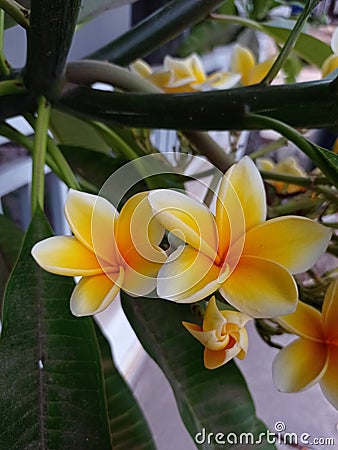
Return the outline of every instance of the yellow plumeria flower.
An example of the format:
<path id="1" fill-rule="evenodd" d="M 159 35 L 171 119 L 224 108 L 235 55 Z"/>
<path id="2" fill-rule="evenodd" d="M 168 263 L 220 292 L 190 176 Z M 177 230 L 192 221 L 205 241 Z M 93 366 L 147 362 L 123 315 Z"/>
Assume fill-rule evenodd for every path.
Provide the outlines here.
<path id="1" fill-rule="evenodd" d="M 65 215 L 74 236 L 61 236 L 51 237 L 36 244 L 32 250 L 33 257 L 42 268 L 52 273 L 69 276 L 82 276 L 71 296 L 70 307 L 73 314 L 77 316 L 92 315 L 105 309 L 117 295 L 121 288 L 132 295 L 145 295 L 155 289 L 157 272 L 166 258 L 165 253 L 158 246 L 162 239 L 164 230 L 157 221 L 152 220 L 152 212 L 147 199 L 147 193 L 139 193 L 129 199 L 123 207 L 119 214 L 113 205 L 104 198 L 70 189 L 65 206 Z"/>
<path id="2" fill-rule="evenodd" d="M 234 86 L 240 81 L 240 75 L 236 73 L 220 72 L 215 72 L 210 75 L 206 75 L 201 60 L 197 54 L 193 53 L 188 57 L 183 59 L 166 56 L 163 65 L 163 70 L 155 71 L 144 61 L 140 59 L 136 60 L 130 67 L 133 72 L 145 78 L 168 93 L 204 91 L 214 89 L 226 89 Z"/>
<path id="3" fill-rule="evenodd" d="M 333 52 L 324 62 L 321 68 L 322 74 L 323 78 L 324 77 L 338 68 L 338 27 L 333 34 L 331 41 L 331 47 Z"/>
<path id="4" fill-rule="evenodd" d="M 264 171 L 277 173 L 278 174 L 290 175 L 300 177 L 305 177 L 306 175 L 305 171 L 300 167 L 296 159 L 290 156 L 284 159 L 278 163 L 275 163 L 271 160 L 267 158 L 261 158 L 256 160 L 257 165 L 259 169 Z M 275 187 L 277 192 L 281 194 L 295 194 L 306 190 L 304 187 L 293 184 L 288 184 L 282 181 L 269 180 L 269 183 Z"/>
<path id="5" fill-rule="evenodd" d="M 219 311 L 216 302 L 214 295 L 208 303 L 203 321 L 202 327 L 194 323 L 182 322 L 185 328 L 197 339 L 205 346 L 204 355 L 204 366 L 209 369 L 214 369 L 223 365 L 235 357 L 241 359 L 245 358 L 248 347 L 248 335 L 244 325 L 252 318 L 244 314 L 236 311 L 226 310 Z"/>
<path id="6" fill-rule="evenodd" d="M 275 57 L 267 59 L 261 63 L 256 63 L 255 57 L 252 51 L 248 48 L 235 44 L 231 59 L 230 68 L 232 72 L 241 74 L 241 83 L 245 86 L 256 84 L 262 81 L 269 71 L 275 61 Z"/>
<path id="7" fill-rule="evenodd" d="M 158 272 L 157 290 L 159 297 L 177 302 L 188 303 L 199 301 L 219 289 L 224 298 L 238 310 L 252 317 L 272 317 L 284 315 L 294 311 L 297 303 L 297 287 L 292 275 L 308 270 L 325 250 L 331 237 L 331 230 L 307 218 L 296 216 L 283 216 L 266 221 L 266 197 L 263 182 L 258 170 L 250 158 L 245 157 L 230 168 L 222 178 L 218 191 L 215 217 L 203 203 L 185 194 L 171 190 L 157 190 L 149 192 L 149 200 L 158 221 L 169 231 L 187 244 L 178 246 Z"/>
<path id="8" fill-rule="evenodd" d="M 285 329 L 299 336 L 299 338 L 280 350 L 273 363 L 273 378 L 278 389 L 283 392 L 300 392 L 319 382 L 324 395 L 333 406 L 338 410 L 338 384 L 337 380 L 338 374 L 338 279 L 331 282 L 325 296 L 321 313 L 312 307 L 300 301 L 294 313 L 277 319 Z"/>

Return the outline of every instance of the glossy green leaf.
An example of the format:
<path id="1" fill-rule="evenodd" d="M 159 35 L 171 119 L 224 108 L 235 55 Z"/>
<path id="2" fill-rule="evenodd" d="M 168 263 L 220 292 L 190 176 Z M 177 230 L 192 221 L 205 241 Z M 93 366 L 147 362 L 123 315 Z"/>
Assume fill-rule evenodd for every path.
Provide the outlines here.
<path id="1" fill-rule="evenodd" d="M 11 271 L 16 261 L 19 254 L 23 238 L 23 233 L 10 219 L 3 215 L 0 215 L 0 227 L 1 231 L 0 236 L 0 313 L 2 309 L 2 299 L 6 284 L 9 277 Z"/>
<path id="2" fill-rule="evenodd" d="M 322 169 L 325 175 L 331 180 L 332 184 L 336 186 L 338 189 L 338 155 L 335 153 L 322 147 L 316 146 L 316 150 L 317 150 L 321 157 L 325 162 L 325 168 L 323 167 Z M 324 167 L 324 162 L 323 165 Z"/>
<path id="3" fill-rule="evenodd" d="M 180 57 L 184 57 L 194 52 L 202 54 L 212 50 L 216 46 L 229 44 L 235 39 L 240 27 L 237 25 L 213 22 L 215 21 L 206 20 L 192 27 L 192 28 L 179 46 L 178 50 L 178 54 Z M 216 10 L 220 14 L 232 15 L 236 14 L 236 8 L 233 0 L 228 0 Z"/>
<path id="4" fill-rule="evenodd" d="M 124 164 L 128 162 L 128 160 L 124 158 L 114 158 L 103 153 L 76 146 L 61 145 L 60 149 L 65 157 L 72 170 L 83 179 L 91 183 L 96 189 L 97 193 L 106 180 L 118 169 Z"/>
<path id="5" fill-rule="evenodd" d="M 127 383 L 118 371 L 113 362 L 110 346 L 101 331 L 98 325 L 94 325 L 100 349 L 103 368 L 106 395 L 112 441 L 114 445 L 114 449 L 123 450 L 129 449 L 138 450 L 155 450 L 155 446 L 153 442 L 150 430 L 141 410 Z"/>
<path id="6" fill-rule="evenodd" d="M 304 59 L 307 63 L 312 64 L 320 68 L 325 59 L 333 53 L 329 45 L 311 35 L 305 33 L 301 33 L 295 45 L 294 49 L 299 56 Z M 283 44 L 285 42 L 294 26 L 295 22 L 291 20 L 280 19 L 278 20 L 272 21 L 261 24 L 264 31 L 279 43 Z"/>
<path id="7" fill-rule="evenodd" d="M 63 145 L 80 147 L 95 150 L 104 153 L 109 153 L 111 149 L 100 135 L 91 124 L 73 115 L 68 114 L 52 108 L 50 122 L 50 126 L 54 136 L 59 143 Z"/>
<path id="8" fill-rule="evenodd" d="M 78 21 L 78 23 L 83 23 L 93 18 L 107 10 L 115 8 L 134 3 L 139 0 L 82 0 L 80 10 Z"/>
<path id="9" fill-rule="evenodd" d="M 175 169 L 165 157 L 159 152 L 145 162 L 138 156 L 145 156 L 145 150 L 140 147 L 135 138 L 131 130 L 116 129 L 105 127 L 108 129 L 102 135 L 111 147 L 114 154 L 107 155 L 85 148 L 61 145 L 60 148 L 72 169 L 82 178 L 94 185 L 97 192 L 111 175 L 125 164 L 133 160 L 138 161 L 129 169 L 137 172 L 140 176 L 135 177 L 141 180 L 134 184 L 124 198 L 125 199 L 137 192 L 155 188 L 171 188 L 184 189 L 183 183 L 187 178 L 175 173 Z"/>
<path id="10" fill-rule="evenodd" d="M 232 362 L 215 370 L 206 370 L 203 365 L 203 346 L 187 332 L 181 324 L 182 320 L 196 322 L 196 317 L 192 315 L 190 306 L 177 304 L 164 300 L 145 298 L 133 298 L 122 292 L 122 305 L 127 317 L 143 346 L 148 353 L 157 363 L 165 374 L 173 389 L 182 419 L 189 432 L 193 438 L 204 429 L 211 433 L 234 433 L 238 436 L 243 432 L 258 434 L 266 429 L 263 423 L 256 417 L 254 405 L 244 379 L 236 365 Z M 197 443 L 199 449 L 210 450 L 219 446 Z M 244 446 L 236 446 L 229 444 L 222 445 L 221 449 L 248 448 Z M 255 448 L 266 449 L 272 449 L 276 447 L 268 444 L 263 444 Z"/>
<path id="11" fill-rule="evenodd" d="M 190 26 L 199 22 L 208 16 L 209 12 L 213 10 L 222 3 L 222 0 L 171 0 L 120 37 L 88 56 L 91 59 L 109 60 L 121 65 L 127 65 L 138 58 L 142 58 L 176 37 L 186 30 Z"/>
<path id="12" fill-rule="evenodd" d="M 11 450 L 40 450 L 89 449 L 112 450 L 111 446 L 100 356 L 95 332 L 91 318 L 76 318 L 69 312 L 69 300 L 74 284 L 71 279 L 51 274 L 40 269 L 30 254 L 32 246 L 38 241 L 51 235 L 51 230 L 42 212 L 37 210 L 23 243 L 22 249 L 7 286 L 4 299 L 3 326 L 0 344 L 0 443 L 2 449 Z"/>

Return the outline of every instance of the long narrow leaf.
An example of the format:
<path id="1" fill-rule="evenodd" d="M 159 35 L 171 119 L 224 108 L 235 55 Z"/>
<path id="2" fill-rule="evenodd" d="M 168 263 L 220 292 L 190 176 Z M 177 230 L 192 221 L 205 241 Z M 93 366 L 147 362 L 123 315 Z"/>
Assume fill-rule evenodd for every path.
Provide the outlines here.
<path id="1" fill-rule="evenodd" d="M 92 19 L 107 10 L 115 8 L 134 3 L 139 0 L 82 0 L 81 5 L 78 21 L 80 24 Z"/>
<path id="2" fill-rule="evenodd" d="M 118 64 L 125 65 L 131 63 L 134 59 L 145 56 L 177 36 L 184 31 L 191 25 L 195 24 L 204 19 L 208 14 L 211 11 L 221 4 L 223 0 L 172 0 L 122 36 L 112 42 L 89 56 L 91 59 L 108 59 Z"/>
<path id="3" fill-rule="evenodd" d="M 181 325 L 181 320 L 196 321 L 192 314 L 189 306 L 175 304 L 164 300 L 141 298 L 135 299 L 122 292 L 122 306 L 134 330 L 145 349 L 157 363 L 165 374 L 173 389 L 181 416 L 188 430 L 193 438 L 204 430 L 208 433 L 234 433 L 238 436 L 242 433 L 253 433 L 257 436 L 264 428 L 262 422 L 256 417 L 254 405 L 244 379 L 234 362 L 213 371 L 205 369 L 203 365 L 203 348 Z M 199 443 L 198 438 L 196 443 L 200 449 L 207 450 L 218 448 L 214 443 Z M 221 449 L 234 448 L 247 448 L 225 442 Z M 262 449 L 270 449 L 275 448 L 266 443 L 256 447 Z"/>
<path id="4" fill-rule="evenodd" d="M 19 254 L 22 242 L 23 237 L 23 233 L 10 219 L 3 215 L 0 215 L 0 227 L 1 231 L 0 236 L 0 314 L 2 309 L 2 299 L 6 284 L 9 277 L 11 271 L 14 265 Z"/>
<path id="5" fill-rule="evenodd" d="M 100 357 L 94 328 L 90 318 L 79 319 L 72 316 L 69 310 L 69 298 L 74 285 L 71 279 L 47 273 L 38 267 L 30 254 L 33 244 L 51 234 L 49 226 L 42 212 L 38 210 L 26 235 L 20 255 L 7 286 L 4 299 L 3 329 L 0 344 L 0 450 L 46 450 L 93 449 L 112 450 L 107 414 Z"/>
<path id="6" fill-rule="evenodd" d="M 98 341 L 100 347 L 104 376 L 110 427 L 114 449 L 121 450 L 129 449 L 138 450 L 155 450 L 155 446 L 153 442 L 150 430 L 141 410 L 129 387 L 124 379 L 120 374 L 114 364 L 110 348 L 108 343 L 97 324 L 95 328 Z"/>

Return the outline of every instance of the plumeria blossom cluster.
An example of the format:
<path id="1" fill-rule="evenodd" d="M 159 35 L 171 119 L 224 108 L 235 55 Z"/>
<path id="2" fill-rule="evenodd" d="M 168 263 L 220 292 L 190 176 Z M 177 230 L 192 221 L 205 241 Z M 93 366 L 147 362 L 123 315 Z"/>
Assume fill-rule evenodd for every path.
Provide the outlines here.
<path id="1" fill-rule="evenodd" d="M 202 91 L 216 89 L 228 89 L 240 84 L 245 86 L 254 84 L 260 82 L 268 72 L 276 58 L 270 58 L 258 64 L 254 55 L 250 49 L 236 44 L 232 53 L 230 65 L 230 71 L 218 71 L 207 75 L 200 57 L 195 52 L 186 58 L 175 58 L 168 56 L 164 57 L 163 67 L 155 70 L 143 60 L 139 59 L 132 63 L 130 67 L 131 71 L 146 79 L 167 93 L 188 92 Z"/>
<path id="2" fill-rule="evenodd" d="M 298 301 L 298 291 L 293 275 L 307 271 L 325 251 L 331 237 L 330 229 L 308 218 L 297 216 L 285 216 L 267 220 L 265 188 L 258 169 L 249 157 L 244 157 L 224 174 L 217 191 L 215 214 L 197 198 L 175 190 L 159 189 L 136 194 L 127 201 L 119 213 L 106 199 L 77 191 L 70 190 L 64 212 L 74 236 L 52 237 L 36 244 L 31 253 L 41 267 L 53 273 L 81 277 L 74 290 L 70 301 L 72 313 L 79 316 L 94 314 L 103 310 L 112 302 L 121 289 L 135 296 L 145 296 L 156 289 L 159 298 L 181 303 L 193 303 L 207 298 L 218 291 L 227 303 L 237 310 L 219 309 L 213 296 L 208 302 L 202 325 L 183 323 L 186 329 L 205 346 L 204 360 L 206 368 L 215 369 L 235 357 L 244 358 L 248 347 L 248 337 L 244 326 L 252 318 L 280 318 L 281 323 L 302 337 L 301 344 L 296 344 L 296 351 L 284 349 L 273 367 L 277 385 L 283 390 L 298 390 L 319 379 L 330 380 L 331 368 L 338 360 L 334 321 L 337 316 L 337 289 L 328 293 L 324 305 L 322 323 L 319 314 Z M 302 385 L 287 381 L 291 376 L 287 368 L 283 379 L 284 358 L 291 358 L 298 353 L 301 346 L 313 347 L 320 358 L 308 381 Z M 168 254 L 160 247 L 165 231 L 177 237 L 178 247 Z"/>

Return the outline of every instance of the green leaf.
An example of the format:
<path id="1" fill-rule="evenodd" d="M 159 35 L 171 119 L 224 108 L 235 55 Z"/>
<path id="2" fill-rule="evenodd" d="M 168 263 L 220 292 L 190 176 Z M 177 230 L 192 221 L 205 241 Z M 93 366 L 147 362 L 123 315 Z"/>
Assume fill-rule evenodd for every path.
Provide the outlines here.
<path id="1" fill-rule="evenodd" d="M 104 375 L 105 389 L 106 393 L 110 427 L 114 448 L 121 450 L 129 449 L 138 450 L 155 450 L 155 446 L 153 442 L 150 430 L 141 410 L 128 385 L 115 366 L 113 361 L 110 346 L 97 324 L 95 328 L 98 341 L 100 348 Z"/>
<path id="2" fill-rule="evenodd" d="M 285 62 L 283 66 L 283 70 L 286 76 L 286 82 L 289 83 L 294 83 L 297 81 L 297 77 L 303 66 L 299 58 L 295 53 L 293 51 Z"/>
<path id="3" fill-rule="evenodd" d="M 332 54 L 332 51 L 329 45 L 311 35 L 302 32 L 300 35 L 295 45 L 294 49 L 300 57 L 304 59 L 307 63 L 312 64 L 320 68 L 326 58 Z M 295 21 L 282 19 L 261 23 L 264 32 L 268 34 L 278 42 L 283 44 L 287 39 L 291 31 L 295 24 Z"/>
<path id="4" fill-rule="evenodd" d="M 212 50 L 216 46 L 229 44 L 234 40 L 240 28 L 238 25 L 213 22 L 215 21 L 206 20 L 192 27 L 188 35 L 179 46 L 178 50 L 178 54 L 180 57 L 184 57 L 194 52 L 202 54 Z M 216 10 L 218 14 L 235 15 L 237 11 L 233 0 L 228 0 Z"/>
<path id="5" fill-rule="evenodd" d="M 84 179 L 94 185 L 98 191 L 109 177 L 118 169 L 128 162 L 128 159 L 119 158 L 115 158 L 96 151 L 85 148 L 75 146 L 61 145 L 60 149 L 65 157 L 72 170 L 82 177 Z"/>
<path id="6" fill-rule="evenodd" d="M 338 188 L 338 155 L 332 151 L 326 149 L 316 145 L 316 149 L 321 157 L 324 161 L 321 168 L 323 172 L 331 182 L 334 185 Z M 317 161 L 318 168 L 320 166 Z"/>
<path id="7" fill-rule="evenodd" d="M 204 19 L 214 9 L 222 3 L 222 0 L 171 0 L 120 37 L 88 56 L 88 58 L 93 59 L 108 60 L 120 65 L 127 65 L 138 58 L 142 58 L 176 37 L 186 30 L 189 26 L 197 23 Z"/>
<path id="8" fill-rule="evenodd" d="M 61 145 L 60 148 L 68 163 L 73 170 L 84 179 L 94 185 L 98 191 L 113 173 L 131 160 L 123 156 L 108 156 L 98 152 L 79 147 L 65 146 Z M 183 182 L 189 178 L 175 173 L 175 169 L 166 159 L 162 154 L 157 154 L 156 157 L 144 161 L 139 158 L 135 159 L 136 163 L 129 168 L 130 174 L 136 171 L 140 176 L 137 177 L 140 181 L 130 186 L 130 190 L 124 194 L 126 194 L 122 203 L 133 194 L 152 188 L 171 188 L 184 189 Z M 159 174 L 150 176 L 153 173 Z"/>
<path id="9" fill-rule="evenodd" d="M 68 114 L 55 109 L 52 109 L 51 113 L 50 124 L 53 134 L 59 143 L 68 146 L 75 146 L 95 150 L 104 153 L 109 153 L 111 149 L 100 135 L 91 124 L 73 115 Z"/>
<path id="10" fill-rule="evenodd" d="M 122 305 L 127 317 L 143 346 L 149 354 L 157 363 L 165 374 L 173 389 L 182 419 L 189 432 L 193 438 L 204 429 L 211 433 L 234 433 L 238 436 L 243 432 L 257 434 L 266 428 L 260 420 L 256 417 L 254 405 L 244 379 L 237 367 L 233 362 L 215 370 L 206 370 L 203 365 L 203 346 L 187 332 L 181 324 L 181 320 L 196 322 L 196 318 L 192 315 L 190 306 L 176 304 L 165 300 L 145 298 L 133 298 L 122 292 Z M 200 449 L 206 450 L 217 448 L 217 445 L 197 444 Z M 267 444 L 262 444 L 256 448 L 271 449 L 276 448 Z M 247 448 L 224 444 L 221 449 L 234 448 Z"/>
<path id="11" fill-rule="evenodd" d="M 139 0 L 83 0 L 81 4 L 79 16 L 78 23 L 83 23 L 93 18 L 107 10 L 115 8 L 134 3 Z"/>
<path id="12" fill-rule="evenodd" d="M 249 18 L 253 20 L 262 21 L 268 15 L 270 11 L 275 5 L 275 1 L 273 0 L 248 0 L 246 6 L 247 11 Z"/>
<path id="13" fill-rule="evenodd" d="M 51 234 L 50 228 L 42 212 L 37 210 L 25 238 L 20 255 L 7 286 L 4 299 L 3 328 L 0 344 L 1 369 L 0 374 L 0 443 L 5 445 L 6 450 L 89 449 L 111 450 L 110 437 L 100 356 L 94 328 L 91 318 L 74 318 L 69 311 L 69 300 L 74 284 L 72 279 L 50 274 L 40 269 L 30 254 L 33 245 Z"/>
<path id="14" fill-rule="evenodd" d="M 0 236 L 0 314 L 2 310 L 2 300 L 6 284 L 13 267 L 18 257 L 22 243 L 23 237 L 23 233 L 10 219 L 3 215 L 0 215 L 0 227 L 1 231 Z"/>

